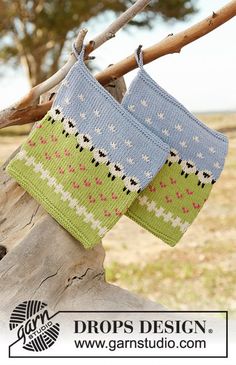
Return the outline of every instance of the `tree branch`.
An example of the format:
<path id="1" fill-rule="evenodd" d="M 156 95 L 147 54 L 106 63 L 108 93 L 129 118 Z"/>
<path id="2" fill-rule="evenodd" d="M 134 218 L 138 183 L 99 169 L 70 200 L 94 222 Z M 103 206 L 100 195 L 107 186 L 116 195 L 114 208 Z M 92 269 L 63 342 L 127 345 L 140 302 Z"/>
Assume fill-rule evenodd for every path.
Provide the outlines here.
<path id="1" fill-rule="evenodd" d="M 180 52 L 183 47 L 209 33 L 232 18 L 236 15 L 236 0 L 233 0 L 221 9 L 205 19 L 183 31 L 174 35 L 169 36 L 158 43 L 144 50 L 143 54 L 145 64 L 150 62 L 165 55 L 172 53 Z M 52 102 L 35 106 L 28 107 L 30 101 L 34 100 L 31 94 L 34 90 L 33 88 L 26 98 L 15 106 L 2 111 L 0 114 L 0 128 L 7 127 L 5 126 L 24 124 L 36 121 L 42 118 L 47 110 L 51 107 Z M 111 81 L 124 75 L 137 67 L 136 61 L 133 54 L 114 65 L 111 66 L 96 76 L 97 80 L 103 85 L 107 84 Z M 65 76 L 65 68 L 67 73 L 69 69 L 68 65 L 71 67 L 74 61 L 70 58 L 66 65 L 45 82 L 48 82 L 61 72 L 61 76 L 58 82 Z M 103 36 L 101 39 L 99 35 L 92 43 L 91 50 L 87 50 L 87 54 L 91 52 L 93 49 L 97 48 L 102 39 L 105 41 Z M 50 87 L 54 86 L 53 82 Z M 111 29 L 111 26 L 106 29 Z M 139 2 L 137 1 L 135 5 Z"/>

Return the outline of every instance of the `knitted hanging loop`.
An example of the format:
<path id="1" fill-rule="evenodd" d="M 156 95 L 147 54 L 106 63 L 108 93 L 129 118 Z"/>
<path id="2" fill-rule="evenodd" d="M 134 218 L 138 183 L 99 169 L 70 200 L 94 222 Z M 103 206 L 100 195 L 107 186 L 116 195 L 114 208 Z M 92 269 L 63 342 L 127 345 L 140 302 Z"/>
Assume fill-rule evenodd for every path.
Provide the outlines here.
<path id="1" fill-rule="evenodd" d="M 143 68 L 143 58 L 141 47 L 134 53 L 140 69 L 137 74 L 122 102 L 123 106 L 128 110 L 145 126 L 170 146 L 170 153 L 165 164 L 149 185 L 134 202 L 128 210 L 127 215 L 158 237 L 172 246 L 176 244 L 201 210 L 210 193 L 212 186 L 219 177 L 223 169 L 224 163 L 228 148 L 228 141 L 226 136 L 208 127 L 192 114 L 179 102 L 152 79 Z"/>
<path id="2" fill-rule="evenodd" d="M 84 63 L 84 46 L 79 54 L 73 44 L 73 51 L 77 60 L 61 84 L 51 109 L 37 125 L 28 138 L 17 155 L 10 163 L 7 168 L 8 173 L 38 201 L 45 209 L 53 217 L 66 229 L 86 247 L 92 247 L 100 241 L 107 231 L 113 227 L 138 195 L 149 183 L 166 161 L 169 150 L 169 146 L 141 123 L 111 96 L 97 81 L 91 74 Z"/>

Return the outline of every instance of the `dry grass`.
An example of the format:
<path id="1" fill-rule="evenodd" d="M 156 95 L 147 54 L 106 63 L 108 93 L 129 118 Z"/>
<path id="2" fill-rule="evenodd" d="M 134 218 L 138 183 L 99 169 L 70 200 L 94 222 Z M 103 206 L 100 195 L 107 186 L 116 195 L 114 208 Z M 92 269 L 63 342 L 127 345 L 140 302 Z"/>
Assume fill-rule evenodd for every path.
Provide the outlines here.
<path id="1" fill-rule="evenodd" d="M 103 240 L 107 252 L 105 264 L 107 279 L 111 282 L 156 301 L 171 309 L 222 309 L 236 312 L 236 273 L 235 269 L 236 257 L 235 245 L 236 241 L 236 200 L 235 196 L 236 186 L 236 114 L 207 114 L 198 116 L 212 128 L 232 129 L 228 134 L 230 141 L 230 147 L 224 171 L 220 179 L 213 188 L 211 196 L 192 226 L 184 236 L 180 243 L 174 249 L 168 246 L 124 216 Z M 18 135 L 20 127 L 11 127 L 10 135 L 5 130 L 4 135 L 0 133 L 0 161 L 4 161 L 26 137 Z"/>

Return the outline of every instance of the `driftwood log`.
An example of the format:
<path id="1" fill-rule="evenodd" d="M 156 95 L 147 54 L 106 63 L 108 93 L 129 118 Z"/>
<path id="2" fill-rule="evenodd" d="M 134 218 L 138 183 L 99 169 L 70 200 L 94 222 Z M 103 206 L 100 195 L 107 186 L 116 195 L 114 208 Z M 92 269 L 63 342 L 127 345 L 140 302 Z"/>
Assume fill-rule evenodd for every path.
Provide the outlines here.
<path id="1" fill-rule="evenodd" d="M 0 293 L 0 321 L 4 321 L 15 306 L 25 300 L 36 299 L 45 301 L 51 310 L 121 310 L 148 309 L 159 310 L 163 309 L 160 305 L 142 298 L 116 286 L 106 282 L 103 264 L 105 256 L 105 252 L 101 242 L 94 248 L 86 251 L 82 245 L 68 233 L 24 190 L 19 186 L 17 182 L 8 176 L 5 169 L 10 160 L 17 152 L 16 150 L 0 169 Z M 111 83 L 107 88 L 117 100 L 121 101 L 125 88 L 124 79 Z"/>

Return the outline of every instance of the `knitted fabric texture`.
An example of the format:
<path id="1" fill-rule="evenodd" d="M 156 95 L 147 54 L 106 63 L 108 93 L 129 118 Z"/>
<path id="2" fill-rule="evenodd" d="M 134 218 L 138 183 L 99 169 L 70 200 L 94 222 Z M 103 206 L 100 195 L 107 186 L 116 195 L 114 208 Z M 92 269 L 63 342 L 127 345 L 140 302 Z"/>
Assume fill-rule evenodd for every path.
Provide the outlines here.
<path id="1" fill-rule="evenodd" d="M 98 243 L 105 234 L 118 220 L 123 215 L 140 191 L 144 189 L 164 164 L 169 152 L 169 146 L 143 124 L 139 122 L 104 89 L 90 73 L 83 61 L 84 47 L 77 60 L 62 83 L 51 109 L 42 120 L 38 123 L 19 153 L 10 163 L 7 168 L 8 173 L 23 187 L 69 232 L 86 247 L 91 247 Z"/>
<path id="2" fill-rule="evenodd" d="M 228 148 L 228 140 L 224 135 L 209 128 L 194 116 L 178 101 L 155 82 L 143 69 L 142 56 L 136 53 L 136 58 L 140 68 L 136 77 L 131 84 L 129 89 L 122 102 L 123 106 L 128 110 L 143 124 L 170 146 L 171 150 L 165 164 L 153 180 L 129 208 L 127 215 L 161 239 L 172 246 L 176 244 L 193 221 L 203 206 L 209 195 L 212 187 L 221 174 Z"/>

